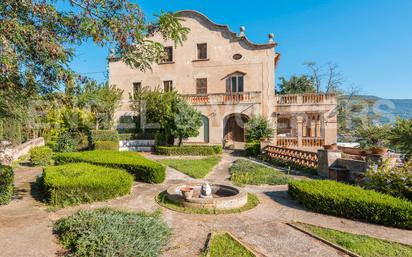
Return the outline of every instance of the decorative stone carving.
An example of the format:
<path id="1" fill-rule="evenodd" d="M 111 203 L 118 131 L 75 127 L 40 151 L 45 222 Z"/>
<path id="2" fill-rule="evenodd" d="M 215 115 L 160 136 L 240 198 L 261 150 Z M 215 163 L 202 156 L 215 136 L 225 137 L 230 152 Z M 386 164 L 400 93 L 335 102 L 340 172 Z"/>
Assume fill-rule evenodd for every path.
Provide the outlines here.
<path id="1" fill-rule="evenodd" d="M 200 197 L 203 198 L 211 198 L 212 196 L 212 190 L 209 184 L 207 182 L 203 184 L 202 184 L 200 193 Z"/>

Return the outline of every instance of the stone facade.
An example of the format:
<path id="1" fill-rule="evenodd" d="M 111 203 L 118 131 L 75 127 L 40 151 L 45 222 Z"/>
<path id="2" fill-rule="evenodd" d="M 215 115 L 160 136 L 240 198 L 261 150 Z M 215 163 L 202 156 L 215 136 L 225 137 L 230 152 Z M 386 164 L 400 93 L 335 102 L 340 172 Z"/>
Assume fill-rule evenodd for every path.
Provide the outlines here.
<path id="1" fill-rule="evenodd" d="M 199 143 L 224 144 L 229 145 L 244 141 L 244 124 L 252 115 L 261 115 L 269 119 L 278 132 L 272 143 L 276 145 L 301 148 L 317 148 L 325 144 L 331 144 L 336 142 L 336 115 L 332 111 L 336 106 L 336 97 L 332 95 L 275 95 L 275 71 L 280 56 L 275 49 L 277 44 L 273 40 L 273 34 L 269 34 L 268 44 L 255 44 L 249 41 L 244 34 L 244 27 L 239 34 L 231 32 L 227 26 L 217 24 L 211 21 L 204 15 L 194 11 L 180 11 L 184 26 L 190 28 L 190 32 L 186 41 L 181 45 L 174 46 L 173 42 L 165 41 L 158 35 L 153 36 L 153 40 L 160 42 L 165 46 L 170 53 L 168 60 L 163 63 L 153 65 L 151 71 L 143 72 L 129 67 L 124 63 L 113 58 L 109 58 L 109 82 L 124 90 L 122 105 L 116 113 L 115 118 L 135 115 L 130 111 L 128 100 L 135 87 L 158 87 L 167 90 L 171 87 L 179 92 L 192 105 L 202 113 L 204 126 L 200 129 L 199 134 L 196 138 L 190 138 L 188 142 Z"/>

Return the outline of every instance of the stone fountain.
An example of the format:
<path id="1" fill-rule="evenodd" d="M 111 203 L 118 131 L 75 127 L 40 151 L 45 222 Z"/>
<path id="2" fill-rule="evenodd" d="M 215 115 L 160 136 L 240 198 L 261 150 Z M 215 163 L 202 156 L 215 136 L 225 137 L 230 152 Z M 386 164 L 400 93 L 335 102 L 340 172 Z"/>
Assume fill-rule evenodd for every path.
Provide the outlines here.
<path id="1" fill-rule="evenodd" d="M 171 186 L 166 192 L 166 197 L 170 200 L 186 207 L 197 208 L 220 209 L 231 209 L 243 207 L 247 202 L 247 192 L 240 188 L 228 185 L 212 184 L 206 182 L 202 183 L 177 185 Z"/>

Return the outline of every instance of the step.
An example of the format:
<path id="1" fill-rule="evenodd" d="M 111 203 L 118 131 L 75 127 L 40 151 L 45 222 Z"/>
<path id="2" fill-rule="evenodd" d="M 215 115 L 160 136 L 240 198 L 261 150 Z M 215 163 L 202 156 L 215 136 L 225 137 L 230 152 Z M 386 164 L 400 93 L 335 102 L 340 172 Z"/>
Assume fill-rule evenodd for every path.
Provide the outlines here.
<path id="1" fill-rule="evenodd" d="M 119 141 L 119 146 L 120 148 L 125 147 L 130 147 L 147 146 L 154 146 L 155 144 L 155 140 L 146 140 L 140 139 L 142 140 L 123 140 Z"/>
<path id="2" fill-rule="evenodd" d="M 120 146 L 119 151 L 125 151 L 142 152 L 152 152 L 153 148 L 150 146 L 135 146 L 133 147 L 121 147 Z"/>

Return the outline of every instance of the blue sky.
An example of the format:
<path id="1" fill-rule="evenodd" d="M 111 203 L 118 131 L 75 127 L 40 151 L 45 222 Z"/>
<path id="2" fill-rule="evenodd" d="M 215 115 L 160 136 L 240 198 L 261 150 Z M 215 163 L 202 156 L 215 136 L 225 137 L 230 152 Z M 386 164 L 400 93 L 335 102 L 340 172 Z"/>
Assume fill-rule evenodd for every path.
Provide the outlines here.
<path id="1" fill-rule="evenodd" d="M 320 64 L 324 64 L 330 61 L 337 64 L 344 75 L 346 87 L 356 86 L 361 89 L 363 94 L 369 94 L 387 98 L 399 99 L 412 98 L 412 0 L 256 0 L 252 1 L 182 0 L 155 1 L 151 0 L 133 1 L 139 4 L 149 19 L 161 10 L 172 11 L 187 9 L 192 9 L 202 12 L 216 23 L 229 25 L 232 31 L 238 32 L 240 25 L 246 26 L 246 34 L 248 38 L 257 43 L 267 42 L 267 34 L 271 32 L 275 33 L 275 41 L 279 44 L 276 50 L 282 54 L 276 76 L 288 76 L 295 74 L 301 74 L 307 71 L 302 63 L 309 61 L 314 61 Z M 80 73 L 84 73 L 101 81 L 105 79 L 104 74 L 107 64 L 106 59 L 108 50 L 96 47 L 89 43 L 77 48 L 77 56 L 72 63 L 72 67 Z"/>

